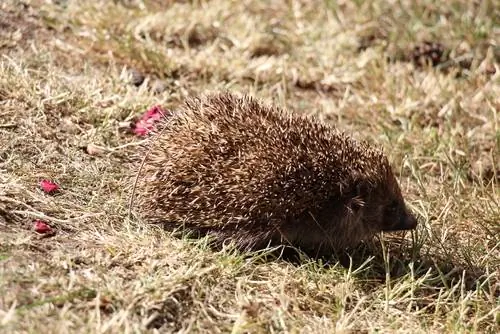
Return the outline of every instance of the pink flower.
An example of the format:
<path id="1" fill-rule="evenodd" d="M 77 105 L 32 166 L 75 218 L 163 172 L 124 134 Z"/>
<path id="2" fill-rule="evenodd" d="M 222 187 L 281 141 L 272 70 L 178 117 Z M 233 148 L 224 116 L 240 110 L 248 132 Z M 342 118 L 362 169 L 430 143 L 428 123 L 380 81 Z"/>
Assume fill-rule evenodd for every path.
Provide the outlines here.
<path id="1" fill-rule="evenodd" d="M 140 136 L 144 136 L 150 132 L 154 127 L 156 123 L 160 121 L 165 114 L 168 112 L 161 107 L 162 106 L 157 105 L 147 110 L 139 120 L 133 125 L 133 129 L 134 133 Z"/>
<path id="2" fill-rule="evenodd" d="M 52 230 L 50 226 L 41 220 L 37 219 L 34 223 L 34 228 L 35 232 L 42 234 L 44 234 L 49 232 Z"/>
<path id="3" fill-rule="evenodd" d="M 42 190 L 46 193 L 51 194 L 55 192 L 60 189 L 59 185 L 58 185 L 52 181 L 45 179 L 41 181 L 40 182 L 40 186 Z"/>

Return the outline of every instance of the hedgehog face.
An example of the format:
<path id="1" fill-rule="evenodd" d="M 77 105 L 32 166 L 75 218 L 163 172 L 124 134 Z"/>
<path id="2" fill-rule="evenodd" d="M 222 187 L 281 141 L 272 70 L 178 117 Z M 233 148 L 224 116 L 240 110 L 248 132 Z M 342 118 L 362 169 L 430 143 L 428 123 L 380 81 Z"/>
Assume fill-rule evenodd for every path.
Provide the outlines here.
<path id="1" fill-rule="evenodd" d="M 362 215 L 362 219 L 366 227 L 375 232 L 385 231 L 388 232 L 411 230 L 415 228 L 417 224 L 417 221 L 415 217 L 407 208 L 403 199 L 386 194 L 379 197 L 371 198 L 365 202 Z"/>
<path id="2" fill-rule="evenodd" d="M 403 201 L 395 199 L 383 207 L 383 212 L 380 223 L 382 231 L 388 231 L 386 232 L 395 231 L 411 230 L 416 227 L 417 221 L 413 214 L 407 209 Z"/>
<path id="3" fill-rule="evenodd" d="M 406 206 L 399 187 L 396 180 L 391 175 L 388 181 L 364 194 L 364 204 L 362 208 L 362 220 L 366 228 L 377 233 L 383 231 L 389 232 L 411 230 L 415 228 L 417 224 L 417 220 Z"/>

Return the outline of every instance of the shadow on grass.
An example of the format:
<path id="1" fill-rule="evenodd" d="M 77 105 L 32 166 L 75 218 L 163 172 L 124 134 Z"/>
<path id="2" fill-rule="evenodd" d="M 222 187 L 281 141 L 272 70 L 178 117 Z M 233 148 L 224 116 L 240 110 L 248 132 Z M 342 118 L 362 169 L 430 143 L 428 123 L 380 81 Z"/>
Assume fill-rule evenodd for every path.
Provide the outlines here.
<path id="1" fill-rule="evenodd" d="M 345 269 L 355 272 L 354 276 L 358 279 L 369 282 L 376 286 L 386 284 L 389 277 L 392 283 L 401 278 L 412 278 L 413 281 L 425 278 L 425 285 L 434 291 L 440 288 L 448 289 L 460 283 L 462 289 L 466 291 L 483 290 L 496 298 L 500 297 L 500 291 L 499 286 L 491 283 L 493 275 L 486 268 L 472 264 L 463 257 L 443 254 L 437 247 L 426 247 L 427 243 L 420 243 L 403 239 L 391 238 L 381 241 L 378 237 L 371 241 L 363 243 L 354 248 L 335 254 L 315 254 L 289 247 L 282 247 L 269 253 L 269 258 L 280 259 L 298 265 L 311 260 L 322 264 L 326 269 L 339 264 Z M 459 247 L 458 243 L 453 247 Z"/>
<path id="2" fill-rule="evenodd" d="M 395 233 L 376 237 L 355 247 L 336 254 L 328 254 L 281 245 L 245 252 L 240 251 L 232 245 L 222 245 L 207 234 L 177 230 L 163 227 L 175 237 L 181 238 L 200 247 L 214 251 L 220 251 L 238 254 L 257 262 L 285 261 L 298 267 L 311 262 L 325 269 L 336 267 L 350 271 L 356 279 L 363 282 L 364 288 L 378 288 L 389 283 L 393 285 L 399 281 L 418 282 L 420 291 L 425 290 L 424 295 L 437 295 L 441 289 L 449 290 L 458 288 L 463 291 L 482 291 L 495 298 L 500 297 L 500 281 L 493 270 L 474 264 L 473 257 L 457 242 L 447 240 L 445 244 L 440 243 L 437 237 L 429 235 L 426 231 L 413 231 L 411 240 L 403 238 L 404 232 Z"/>
<path id="3" fill-rule="evenodd" d="M 382 238 L 378 236 L 372 240 L 361 244 L 354 248 L 335 254 L 322 254 L 315 251 L 310 251 L 282 245 L 254 251 L 244 255 L 262 262 L 283 261 L 299 266 L 312 261 L 326 269 L 339 265 L 345 269 L 351 271 L 356 278 L 365 282 L 370 282 L 374 288 L 387 284 L 387 278 L 392 282 L 402 279 L 420 280 L 425 282 L 425 286 L 434 292 L 439 288 L 450 289 L 460 283 L 460 289 L 467 291 L 482 290 L 496 297 L 500 297 L 500 291 L 497 284 L 490 284 L 495 278 L 486 268 L 473 264 L 457 252 L 453 255 L 447 255 L 436 247 L 428 247 L 437 243 L 427 236 L 413 236 L 413 241 L 392 235 Z M 233 246 L 224 247 L 210 241 L 210 237 L 191 234 L 179 231 L 186 240 L 198 240 L 201 236 L 205 241 L 200 242 L 208 248 L 215 251 L 227 250 L 234 251 Z M 193 241 L 199 245 L 199 241 Z M 460 247 L 456 243 L 455 248 Z"/>

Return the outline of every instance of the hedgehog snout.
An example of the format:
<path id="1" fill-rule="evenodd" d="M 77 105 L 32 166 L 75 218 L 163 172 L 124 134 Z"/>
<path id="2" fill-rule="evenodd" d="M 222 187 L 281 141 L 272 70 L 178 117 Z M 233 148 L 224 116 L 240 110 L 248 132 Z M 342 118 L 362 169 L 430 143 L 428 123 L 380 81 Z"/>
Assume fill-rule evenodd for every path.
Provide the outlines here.
<path id="1" fill-rule="evenodd" d="M 416 228 L 417 224 L 417 220 L 415 216 L 410 212 L 408 210 L 404 210 L 401 214 L 399 218 L 396 223 L 385 228 L 384 227 L 384 231 L 399 231 L 412 230 Z"/>
<path id="2" fill-rule="evenodd" d="M 410 212 L 406 211 L 404 215 L 401 218 L 401 224 L 400 229 L 403 230 L 412 230 L 416 228 L 417 224 L 417 220 L 415 216 Z"/>

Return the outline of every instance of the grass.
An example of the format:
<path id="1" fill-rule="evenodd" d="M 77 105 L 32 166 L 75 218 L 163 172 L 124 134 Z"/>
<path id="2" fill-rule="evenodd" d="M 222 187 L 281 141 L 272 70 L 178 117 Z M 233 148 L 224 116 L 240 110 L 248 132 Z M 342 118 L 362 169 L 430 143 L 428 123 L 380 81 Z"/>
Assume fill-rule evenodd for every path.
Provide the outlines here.
<path id="1" fill-rule="evenodd" d="M 88 333 L 158 332 L 425 333 L 495 333 L 500 331 L 500 285 L 499 129 L 500 86 L 499 5 L 494 1 L 366 1 L 200 1 L 6 1 L 0 3 L 0 280 L 0 330 L 7 333 L 83 332 Z M 420 225 L 413 234 L 383 236 L 341 263 L 304 258 L 299 262 L 271 259 L 263 254 L 239 254 L 231 249 L 211 250 L 205 240 L 179 239 L 127 215 L 132 157 L 140 140 L 123 127 L 155 103 L 173 109 L 188 95 L 224 89 L 248 93 L 300 113 L 311 114 L 383 147 L 393 163 L 409 205 L 419 215 Z M 412 60 L 412 49 L 427 40 L 443 43 L 444 54 L 436 66 L 422 66 Z M 63 187 L 55 196 L 46 195 L 36 186 L 41 178 L 52 178 Z M 33 221 L 38 218 L 46 220 L 57 233 L 49 237 L 33 232 Z M 145 82 L 137 87 L 127 82 L 130 68 L 145 74 Z M 104 148 L 88 152 L 89 144 Z M 161 79 L 162 89 L 151 90 Z"/>

